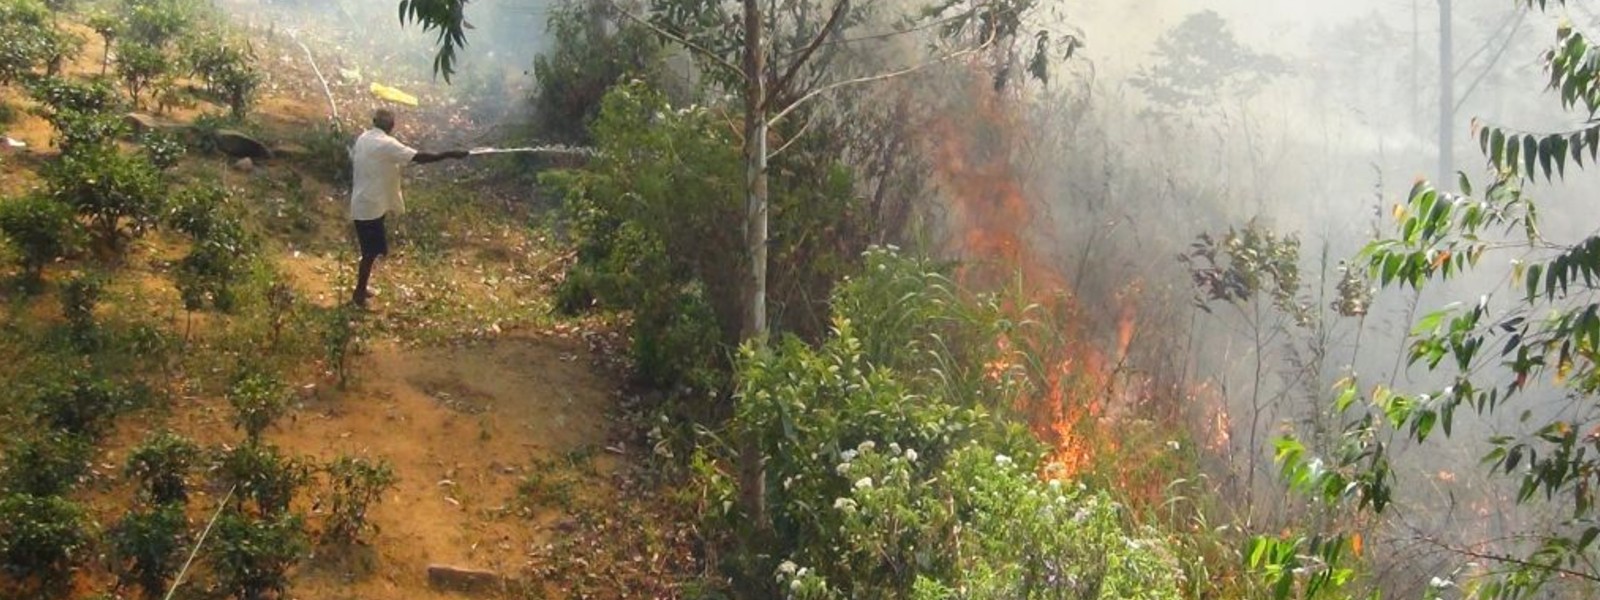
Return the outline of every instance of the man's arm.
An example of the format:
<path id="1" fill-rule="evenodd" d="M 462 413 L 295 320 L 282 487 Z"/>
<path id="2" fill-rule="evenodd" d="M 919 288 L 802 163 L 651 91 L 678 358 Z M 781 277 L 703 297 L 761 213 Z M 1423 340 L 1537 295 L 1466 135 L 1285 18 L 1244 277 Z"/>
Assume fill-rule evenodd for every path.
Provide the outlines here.
<path id="1" fill-rule="evenodd" d="M 413 157 L 411 162 L 415 164 L 425 164 L 448 159 L 462 159 L 468 157 L 470 153 L 464 150 L 456 150 L 436 153 L 422 152 L 417 152 Z"/>

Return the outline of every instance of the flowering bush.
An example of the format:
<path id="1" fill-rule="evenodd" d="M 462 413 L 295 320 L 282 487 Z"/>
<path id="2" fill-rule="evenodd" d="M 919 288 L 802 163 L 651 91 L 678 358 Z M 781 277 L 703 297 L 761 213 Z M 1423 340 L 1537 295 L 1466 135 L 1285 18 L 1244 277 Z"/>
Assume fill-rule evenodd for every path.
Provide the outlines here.
<path id="1" fill-rule="evenodd" d="M 998 325 L 993 303 L 962 300 L 933 263 L 898 255 L 892 248 L 868 251 L 864 275 L 843 285 L 834 299 L 834 333 L 815 348 L 790 337 L 770 351 L 747 351 L 740 360 L 740 389 L 731 447 L 755 447 L 766 460 L 764 505 L 774 532 L 748 536 L 746 549 L 729 566 L 745 572 L 751 585 L 771 586 L 787 598 L 1176 598 L 1178 570 L 1163 545 L 1125 527 L 1124 511 L 1104 495 L 1037 476 L 1044 450 L 1027 432 L 995 409 L 1008 394 L 1006 381 L 985 374 Z M 720 461 L 703 449 L 698 465 L 709 515 L 725 531 L 748 531 L 751 518 L 738 509 L 730 479 L 714 467 Z"/>

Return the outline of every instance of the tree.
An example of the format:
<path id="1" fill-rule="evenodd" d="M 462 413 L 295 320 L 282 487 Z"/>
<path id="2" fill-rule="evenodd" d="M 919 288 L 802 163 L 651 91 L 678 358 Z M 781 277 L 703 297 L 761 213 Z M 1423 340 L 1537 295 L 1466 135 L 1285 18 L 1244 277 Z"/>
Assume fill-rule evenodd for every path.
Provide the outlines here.
<path id="1" fill-rule="evenodd" d="M 1600 158 L 1600 51 L 1587 36 L 1565 22 L 1557 29 L 1556 46 L 1544 55 L 1550 82 L 1563 107 L 1583 113 L 1583 127 L 1554 134 L 1526 133 L 1474 122 L 1476 137 L 1492 171 L 1492 183 L 1476 196 L 1468 176 L 1458 173 L 1459 194 L 1442 191 L 1433 182 L 1418 182 L 1396 212 L 1395 230 L 1367 245 L 1358 258 L 1382 287 L 1422 289 L 1507 264 L 1497 275 L 1512 281 L 1511 298 L 1497 293 L 1448 304 L 1422 316 L 1410 331 L 1409 364 L 1427 370 L 1439 384 L 1423 393 L 1377 385 L 1363 389 L 1356 375 L 1342 381 L 1334 405 L 1350 422 L 1332 456 L 1312 456 L 1292 437 L 1279 440 L 1278 458 L 1291 485 L 1329 501 L 1343 501 L 1381 514 L 1393 504 L 1395 486 L 1409 484 L 1389 466 L 1389 435 L 1419 443 L 1453 437 L 1458 411 L 1471 411 L 1488 418 L 1516 410 L 1524 427 L 1488 438 L 1483 463 L 1491 475 L 1508 475 L 1518 489 L 1514 500 L 1527 508 L 1543 500 L 1564 514 L 1540 529 L 1516 532 L 1505 539 L 1460 547 L 1435 541 L 1436 547 L 1483 566 L 1486 573 L 1471 584 L 1481 598 L 1535 597 L 1549 585 L 1600 585 L 1596 487 L 1600 480 L 1600 420 L 1593 409 L 1600 398 L 1600 304 L 1594 295 L 1600 284 L 1600 235 L 1565 242 L 1548 238 L 1540 228 L 1538 204 L 1526 191 L 1542 176 L 1549 184 L 1564 177 L 1569 161 L 1577 169 Z M 1329 568 L 1301 570 L 1307 594 L 1314 593 Z M 1532 403 L 1539 398 L 1561 398 L 1575 410 L 1547 411 Z M 1523 4 L 1543 10 L 1566 3 L 1561 0 L 1526 0 Z M 1484 261 L 1489 255 L 1516 253 L 1509 263 Z"/>
<path id="2" fill-rule="evenodd" d="M 747 263 L 743 277 L 741 342 L 763 344 L 767 334 L 768 200 L 769 129 L 804 107 L 807 103 L 837 89 L 899 77 L 959 58 L 988 52 L 995 69 L 996 85 L 1002 87 L 1010 81 L 1019 40 L 1026 37 L 1027 18 L 1038 0 L 933 0 L 910 20 L 915 27 L 889 34 L 898 36 L 930 25 L 946 45 L 935 58 L 923 63 L 860 77 L 831 78 L 831 59 L 851 40 L 843 34 L 853 25 L 863 24 L 881 6 L 875 3 L 846 0 L 789 2 L 768 7 L 758 0 L 741 0 L 737 16 L 724 3 L 707 0 L 651 0 L 649 19 L 624 12 L 634 21 L 646 24 L 661 37 L 688 50 L 714 84 L 738 94 L 743 110 L 743 138 L 745 214 L 744 233 Z M 466 19 L 467 0 L 399 0 L 401 22 L 414 22 L 437 34 L 438 51 L 434 63 L 435 72 L 449 79 L 470 25 Z M 743 501 L 754 523 L 765 523 L 760 459 L 748 452 L 741 467 Z M 1048 77 L 1049 55 L 1059 47 L 1046 30 L 1032 35 L 1035 43 L 1025 71 L 1042 80 Z M 1068 57 L 1077 46 L 1077 38 L 1068 35 L 1060 41 Z"/>

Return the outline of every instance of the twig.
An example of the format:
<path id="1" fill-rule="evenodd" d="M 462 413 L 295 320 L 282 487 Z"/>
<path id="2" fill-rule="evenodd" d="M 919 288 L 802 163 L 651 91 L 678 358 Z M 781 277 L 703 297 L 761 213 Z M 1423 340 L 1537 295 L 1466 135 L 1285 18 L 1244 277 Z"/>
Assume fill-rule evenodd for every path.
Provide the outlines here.
<path id="1" fill-rule="evenodd" d="M 181 584 L 185 575 L 221 513 L 227 506 L 237 488 L 237 485 L 231 487 L 194 546 L 190 555 L 178 573 L 163 600 L 171 600 L 177 589 Z"/>
<path id="2" fill-rule="evenodd" d="M 306 54 L 308 61 L 322 86 L 324 92 L 330 106 L 333 119 L 339 119 L 339 115 L 336 103 L 329 86 L 324 76 L 320 70 L 309 48 L 301 41 L 296 37 L 296 42 Z"/>

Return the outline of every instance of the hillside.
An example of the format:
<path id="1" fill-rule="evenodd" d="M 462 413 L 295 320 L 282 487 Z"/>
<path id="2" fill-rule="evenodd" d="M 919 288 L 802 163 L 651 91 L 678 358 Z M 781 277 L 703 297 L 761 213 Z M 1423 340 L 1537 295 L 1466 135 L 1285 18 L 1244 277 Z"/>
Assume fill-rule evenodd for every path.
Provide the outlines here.
<path id="1" fill-rule="evenodd" d="M 249 445 L 230 405 L 241 371 L 272 372 L 288 402 L 260 442 L 312 470 L 292 499 L 291 512 L 303 516 L 311 541 L 292 569 L 285 598 L 455 598 L 428 579 L 430 564 L 490 570 L 505 578 L 475 595 L 500 596 L 500 587 L 542 595 L 584 590 L 599 597 L 652 596 L 638 577 L 684 569 L 684 534 L 652 516 L 654 492 L 636 481 L 635 455 L 616 355 L 619 334 L 605 321 L 554 318 L 549 295 L 567 253 L 541 225 L 530 190 L 522 180 L 500 180 L 486 161 L 414 168 L 407 183 L 409 212 L 394 231 L 395 252 L 379 266 L 373 312 L 344 309 L 356 263 L 339 178 L 328 171 L 359 120 L 382 102 L 351 81 L 335 81 L 332 92 L 346 126 L 330 134 L 328 101 L 302 47 L 289 36 L 235 22 L 228 30 L 247 37 L 265 77 L 254 107 L 235 127 L 279 151 L 274 158 L 243 163 L 195 140 L 169 174 L 169 190 L 215 182 L 259 244 L 228 310 L 188 309 L 176 283 L 192 241 L 169 227 L 156 227 L 113 257 L 80 252 L 48 265 L 36 291 L 8 286 L 0 346 L 6 390 L 17 402 L 0 407 L 0 428 L 12 439 L 28 438 L 36 418 L 26 399 L 60 366 L 72 366 L 128 390 L 146 390 L 100 437 L 86 470 L 67 497 L 86 508 L 93 522 L 87 560 L 75 561 L 74 598 L 113 592 L 120 567 L 112 556 L 109 533 L 137 502 L 135 474 L 123 468 L 132 453 L 154 432 L 171 432 L 198 444 L 204 456 L 189 475 L 188 530 L 202 532 L 229 491 L 211 458 Z M 0 155 L 0 195 L 12 201 L 38 185 L 58 155 L 55 132 L 21 84 L 0 87 L 0 99 L 13 115 L 4 134 L 26 145 Z M 334 478 L 320 469 L 341 457 L 388 465 L 395 483 L 377 495 L 356 544 L 319 543 L 330 516 Z M 438 148 L 488 136 L 441 85 L 398 81 L 423 97 L 422 109 L 402 109 L 400 137 L 421 148 Z M 94 349 L 64 348 L 57 333 L 72 326 L 62 309 L 67 288 L 89 275 L 104 285 L 91 309 Z M 99 74 L 105 43 L 83 20 L 87 11 L 64 17 L 60 27 L 86 41 L 62 72 L 68 79 L 87 80 Z M 227 107 L 197 95 L 173 107 L 142 110 L 174 132 L 226 113 Z M 215 594 L 216 533 L 202 544 L 179 598 Z M 9 577 L 5 588 L 27 595 L 38 581 Z M 346 54 L 339 61 L 347 69 L 361 68 Z M 137 144 L 123 142 L 122 152 L 139 152 Z M 0 443 L 14 457 L 17 443 Z"/>

